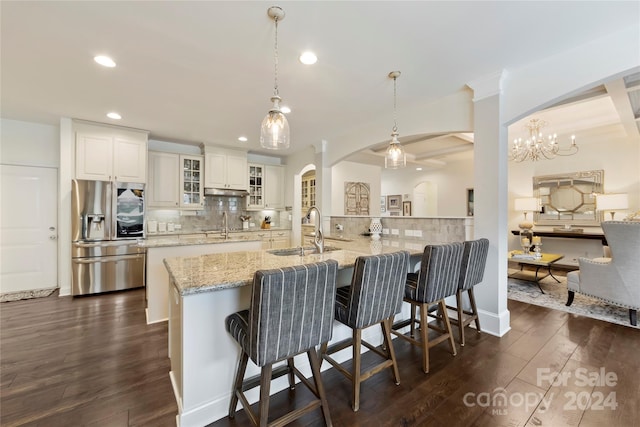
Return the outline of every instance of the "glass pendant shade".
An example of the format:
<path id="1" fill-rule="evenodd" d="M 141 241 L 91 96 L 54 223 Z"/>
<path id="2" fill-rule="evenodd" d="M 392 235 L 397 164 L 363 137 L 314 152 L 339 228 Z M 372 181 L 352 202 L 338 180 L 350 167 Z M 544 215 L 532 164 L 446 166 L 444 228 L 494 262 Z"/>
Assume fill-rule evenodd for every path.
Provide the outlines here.
<path id="1" fill-rule="evenodd" d="M 281 111 L 279 105 L 280 98 L 275 96 L 271 98 L 275 105 L 268 113 L 263 120 L 261 125 L 260 142 L 262 148 L 277 150 L 284 149 L 288 149 L 290 145 L 290 131 L 288 122 L 286 117 Z"/>
<path id="2" fill-rule="evenodd" d="M 405 151 L 398 141 L 397 137 L 397 133 L 394 132 L 392 135 L 392 140 L 389 145 L 386 151 L 385 160 L 385 168 L 392 169 L 402 168 L 406 166 L 406 155 Z"/>

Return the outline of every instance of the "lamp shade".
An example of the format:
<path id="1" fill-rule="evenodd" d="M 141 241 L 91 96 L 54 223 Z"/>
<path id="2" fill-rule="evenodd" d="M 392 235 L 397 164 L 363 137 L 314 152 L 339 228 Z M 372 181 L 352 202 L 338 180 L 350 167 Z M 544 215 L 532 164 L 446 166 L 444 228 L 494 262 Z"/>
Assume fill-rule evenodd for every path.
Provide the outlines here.
<path id="1" fill-rule="evenodd" d="M 540 211 L 540 201 L 538 198 L 531 197 L 527 198 L 516 198 L 514 202 L 514 207 L 516 211 L 531 212 L 535 212 Z"/>
<path id="2" fill-rule="evenodd" d="M 629 204 L 628 201 L 628 195 L 624 193 L 618 194 L 600 194 L 596 196 L 596 208 L 601 211 L 618 210 L 628 209 Z"/>

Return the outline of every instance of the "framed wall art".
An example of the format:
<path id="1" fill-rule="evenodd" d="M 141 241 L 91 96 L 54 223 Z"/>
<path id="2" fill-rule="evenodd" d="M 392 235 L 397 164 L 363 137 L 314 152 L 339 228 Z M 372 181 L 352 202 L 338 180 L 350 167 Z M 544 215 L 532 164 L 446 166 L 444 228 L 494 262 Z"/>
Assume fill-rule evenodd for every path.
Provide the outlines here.
<path id="1" fill-rule="evenodd" d="M 402 202 L 403 210 L 403 216 L 411 216 L 411 201 L 404 201 Z"/>
<path id="2" fill-rule="evenodd" d="M 391 211 L 394 210 L 400 210 L 401 208 L 401 195 L 389 195 L 391 196 L 387 196 L 387 209 Z"/>

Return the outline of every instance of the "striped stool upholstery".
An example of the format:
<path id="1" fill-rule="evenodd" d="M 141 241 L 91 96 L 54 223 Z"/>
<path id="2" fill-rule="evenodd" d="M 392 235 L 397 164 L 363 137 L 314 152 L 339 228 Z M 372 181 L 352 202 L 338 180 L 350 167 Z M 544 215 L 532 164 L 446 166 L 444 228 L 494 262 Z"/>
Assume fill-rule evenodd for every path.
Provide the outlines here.
<path id="1" fill-rule="evenodd" d="M 322 345 L 320 353 L 323 360 L 327 360 L 340 372 L 352 381 L 352 408 L 356 412 L 359 408 L 360 383 L 388 367 L 392 368 L 395 381 L 399 385 L 399 375 L 390 333 L 394 315 L 401 311 L 404 285 L 409 263 L 409 253 L 405 251 L 369 256 L 362 256 L 356 259 L 351 285 L 338 288 L 336 295 L 335 319 L 353 329 L 353 336 L 329 347 L 326 343 Z M 384 351 L 361 339 L 362 330 L 375 324 L 381 324 L 384 340 Z M 383 362 L 361 374 L 361 345 L 365 345 L 369 349 L 384 358 Z M 353 353 L 352 373 L 348 371 L 329 355 L 351 346 Z"/>
<path id="2" fill-rule="evenodd" d="M 321 406 L 326 425 L 332 426 L 325 394 L 320 375 L 320 363 L 315 347 L 331 340 L 338 264 L 334 259 L 316 263 L 278 269 L 257 271 L 254 276 L 250 309 L 235 313 L 226 318 L 226 329 L 239 344 L 242 350 L 229 409 L 229 417 L 234 418 L 238 400 L 240 400 L 252 424 L 261 426 L 286 424 Z M 271 380 L 288 374 L 290 389 L 295 387 L 295 374 L 318 398 L 304 407 L 287 414 L 268 424 L 268 413 Z M 293 356 L 307 352 L 313 375 L 314 385 L 295 368 Z M 258 417 L 253 412 L 243 392 L 260 384 L 260 400 Z M 249 358 L 261 369 L 260 382 L 255 379 L 243 380 Z M 287 359 L 287 364 L 274 370 L 272 364 Z"/>
<path id="3" fill-rule="evenodd" d="M 452 354 L 457 355 L 444 298 L 455 295 L 457 291 L 463 250 L 463 244 L 457 242 L 443 245 L 427 245 L 424 250 L 419 273 L 407 275 L 404 300 L 411 304 L 411 318 L 394 324 L 392 333 L 422 348 L 423 356 L 423 369 L 424 373 L 429 373 L 429 348 L 443 341 L 448 339 L 450 343 Z M 428 323 L 428 316 L 437 318 L 443 324 L 444 328 Z M 428 328 L 438 331 L 440 335 L 436 339 L 429 341 Z M 438 304 L 437 315 L 429 314 L 430 304 Z M 412 327 L 408 336 L 398 330 L 409 325 Z M 420 325 L 420 340 L 415 338 L 415 324 Z M 416 311 L 418 307 L 420 312 L 420 320 L 416 319 Z"/>
<path id="4" fill-rule="evenodd" d="M 464 244 L 458 288 L 456 295 L 456 304 L 457 318 L 455 322 L 458 326 L 461 347 L 465 345 L 464 328 L 473 321 L 475 321 L 476 330 L 479 334 L 481 331 L 473 289 L 474 286 L 482 282 L 484 274 L 489 246 L 489 240 L 485 238 L 481 238 L 473 241 L 465 241 Z M 468 294 L 470 306 L 470 310 L 464 310 L 462 302 L 462 297 L 465 290 Z"/>

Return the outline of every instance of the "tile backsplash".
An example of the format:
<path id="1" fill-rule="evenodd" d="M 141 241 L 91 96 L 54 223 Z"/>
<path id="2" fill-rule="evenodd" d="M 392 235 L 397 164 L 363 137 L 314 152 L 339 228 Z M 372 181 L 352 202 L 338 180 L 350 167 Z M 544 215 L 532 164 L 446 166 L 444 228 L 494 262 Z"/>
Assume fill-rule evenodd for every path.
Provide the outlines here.
<path id="1" fill-rule="evenodd" d="M 246 199 L 242 197 L 216 196 L 205 196 L 205 205 L 203 209 L 192 211 L 169 209 L 146 208 L 146 221 L 154 220 L 158 222 L 178 224 L 181 233 L 198 232 L 209 230 L 220 230 L 223 226 L 223 212 L 227 212 L 229 230 L 242 230 L 242 222 L 239 216 L 251 216 L 249 222 L 254 224 L 252 228 L 260 228 L 261 223 L 265 216 L 271 216 L 271 226 L 279 228 L 291 228 L 289 217 L 290 212 L 279 210 L 246 211 Z"/>

